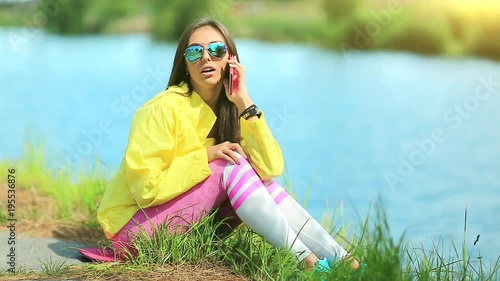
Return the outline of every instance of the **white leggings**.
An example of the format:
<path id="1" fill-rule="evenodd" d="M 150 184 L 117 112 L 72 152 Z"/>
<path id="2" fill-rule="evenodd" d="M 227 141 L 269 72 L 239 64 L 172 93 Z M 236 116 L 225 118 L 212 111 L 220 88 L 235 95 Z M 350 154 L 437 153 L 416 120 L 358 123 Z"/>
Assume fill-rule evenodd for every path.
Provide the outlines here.
<path id="1" fill-rule="evenodd" d="M 331 264 L 344 257 L 348 254 L 319 223 L 279 185 L 273 180 L 262 182 L 247 160 L 237 153 L 241 164 L 235 165 L 228 163 L 224 169 L 223 184 L 231 204 L 241 221 L 257 233 L 263 236 L 268 242 L 277 247 L 286 247 L 292 250 L 300 261 L 312 253 L 321 258 L 326 257 Z"/>

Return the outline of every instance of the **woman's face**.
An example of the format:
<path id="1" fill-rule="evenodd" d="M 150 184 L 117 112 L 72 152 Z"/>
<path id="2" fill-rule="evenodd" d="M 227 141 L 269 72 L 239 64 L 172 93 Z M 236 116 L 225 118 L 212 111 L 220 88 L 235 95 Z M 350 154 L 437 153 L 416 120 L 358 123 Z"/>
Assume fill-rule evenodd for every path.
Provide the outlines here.
<path id="1" fill-rule="evenodd" d="M 212 88 L 222 81 L 222 79 L 227 62 L 228 56 L 228 52 L 221 58 L 217 58 L 208 54 L 207 49 L 207 45 L 213 42 L 222 42 L 227 44 L 221 33 L 217 30 L 210 26 L 205 26 L 195 30 L 190 37 L 188 42 L 188 46 L 195 44 L 200 45 L 204 48 L 202 57 L 197 62 L 193 63 L 186 61 L 188 71 L 191 78 L 191 82 L 195 88 Z"/>

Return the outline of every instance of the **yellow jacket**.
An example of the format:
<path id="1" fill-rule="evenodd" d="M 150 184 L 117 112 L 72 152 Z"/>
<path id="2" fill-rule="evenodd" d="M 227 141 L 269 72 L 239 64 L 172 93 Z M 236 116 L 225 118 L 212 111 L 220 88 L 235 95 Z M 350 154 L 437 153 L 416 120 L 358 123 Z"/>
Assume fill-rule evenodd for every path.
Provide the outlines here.
<path id="1" fill-rule="evenodd" d="M 97 213 L 97 218 L 105 233 L 107 238 L 113 237 L 133 216 L 139 209 L 163 204 L 188 190 L 211 175 L 206 148 L 215 144 L 215 140 L 207 137 L 216 120 L 216 116 L 211 109 L 195 91 L 189 97 L 181 95 L 188 92 L 187 83 L 182 83 L 178 86 L 173 86 L 155 96 L 136 111 L 132 121 L 127 148 L 119 169 L 105 191 Z M 240 144 L 251 160 L 252 165 L 262 179 L 277 177 L 282 173 L 284 164 L 281 149 L 272 135 L 263 115 L 258 120 L 250 121 L 240 118 L 242 140 Z"/>

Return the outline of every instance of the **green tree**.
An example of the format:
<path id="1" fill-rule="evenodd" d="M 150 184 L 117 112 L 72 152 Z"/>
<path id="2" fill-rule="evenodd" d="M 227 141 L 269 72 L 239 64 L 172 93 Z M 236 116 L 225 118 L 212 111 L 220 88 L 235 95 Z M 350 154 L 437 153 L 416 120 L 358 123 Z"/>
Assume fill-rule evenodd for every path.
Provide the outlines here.
<path id="1" fill-rule="evenodd" d="M 197 19 L 204 16 L 213 16 L 210 12 L 215 0 L 206 0 L 185 0 L 181 1 L 175 0 L 152 0 L 152 7 L 153 11 L 151 31 L 154 37 L 158 39 L 173 41 L 177 40 L 185 28 L 187 26 L 192 22 Z"/>
<path id="2" fill-rule="evenodd" d="M 89 3 L 85 19 L 85 29 L 90 32 L 94 33 L 98 33 L 105 32 L 106 27 L 118 19 L 135 14 L 139 14 L 144 3 L 138 1 L 132 0 L 122 0 L 118 1 L 102 0 L 86 0 L 91 3 Z"/>
<path id="3" fill-rule="evenodd" d="M 364 0 L 323 0 L 323 7 L 325 12 L 328 19 L 333 21 L 342 20 L 352 17 L 356 14 L 358 8 L 363 4 Z"/>
<path id="4" fill-rule="evenodd" d="M 131 0 L 112 1 L 110 0 L 72 0 L 68 1 L 46 0 L 38 0 L 37 5 L 38 12 L 45 14 L 47 21 L 46 28 L 53 32 L 65 34 L 98 33 L 103 32 L 112 23 L 118 19 L 135 14 L 140 14 L 145 4 L 142 2 Z"/>
<path id="5" fill-rule="evenodd" d="M 84 19 L 89 2 L 88 0 L 75 0 L 59 3 L 58 1 L 50 0 L 38 0 L 37 5 L 38 12 L 45 14 L 47 18 L 46 28 L 53 32 L 65 34 L 76 34 L 84 32 Z"/>

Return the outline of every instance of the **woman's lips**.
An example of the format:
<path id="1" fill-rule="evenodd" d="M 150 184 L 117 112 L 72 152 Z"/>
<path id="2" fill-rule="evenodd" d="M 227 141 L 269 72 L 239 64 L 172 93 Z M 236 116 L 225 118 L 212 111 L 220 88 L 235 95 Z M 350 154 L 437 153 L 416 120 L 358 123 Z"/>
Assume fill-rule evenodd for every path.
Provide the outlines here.
<path id="1" fill-rule="evenodd" d="M 202 75 L 206 77 L 210 77 L 214 75 L 215 73 L 215 69 L 213 69 L 213 70 L 201 72 Z"/>

